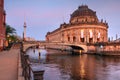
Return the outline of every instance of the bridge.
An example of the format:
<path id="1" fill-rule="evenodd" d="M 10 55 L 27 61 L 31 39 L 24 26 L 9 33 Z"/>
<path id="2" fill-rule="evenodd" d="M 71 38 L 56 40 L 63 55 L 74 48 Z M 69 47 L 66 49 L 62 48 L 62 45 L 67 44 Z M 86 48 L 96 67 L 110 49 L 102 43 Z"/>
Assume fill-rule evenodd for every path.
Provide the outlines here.
<path id="1" fill-rule="evenodd" d="M 23 43 L 23 51 L 25 51 L 31 47 L 38 46 L 48 48 L 58 49 L 65 50 L 72 50 L 70 49 L 75 50 L 81 50 L 85 52 L 87 52 L 87 47 L 85 43 L 65 43 L 57 42 L 53 42 L 39 41 L 26 41 L 24 42 Z"/>

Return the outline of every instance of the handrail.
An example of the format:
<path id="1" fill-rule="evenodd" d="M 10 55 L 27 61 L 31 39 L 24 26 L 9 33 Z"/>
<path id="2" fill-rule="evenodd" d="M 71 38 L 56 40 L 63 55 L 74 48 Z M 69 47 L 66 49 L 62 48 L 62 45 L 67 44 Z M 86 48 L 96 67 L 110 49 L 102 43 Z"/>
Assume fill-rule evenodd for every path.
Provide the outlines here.
<path id="1" fill-rule="evenodd" d="M 24 75 L 24 79 L 27 80 L 37 80 L 35 79 L 39 80 L 43 80 L 43 76 L 44 70 L 40 71 L 33 71 L 32 66 L 31 68 L 32 63 L 31 65 L 29 58 L 29 55 L 25 54 L 27 53 L 23 51 L 23 47 L 21 46 L 20 54 L 21 56 L 21 61 L 23 70 L 22 75 L 23 77 Z M 32 75 L 33 73 L 33 77 Z M 39 74 L 40 74 L 40 75 L 39 76 Z M 41 76 L 41 74 L 42 74 L 42 75 Z"/>

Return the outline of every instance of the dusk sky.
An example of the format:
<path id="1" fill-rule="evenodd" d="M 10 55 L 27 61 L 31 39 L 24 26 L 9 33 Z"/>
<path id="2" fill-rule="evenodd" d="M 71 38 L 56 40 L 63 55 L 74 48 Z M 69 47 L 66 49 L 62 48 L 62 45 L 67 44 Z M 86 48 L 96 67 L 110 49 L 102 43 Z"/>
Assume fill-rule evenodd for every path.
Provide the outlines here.
<path id="1" fill-rule="evenodd" d="M 23 30 L 23 25 L 25 20 L 27 24 L 27 37 L 32 37 L 36 39 L 37 40 L 45 40 L 45 36 L 48 31 L 52 31 L 59 27 L 61 23 L 62 24 L 64 22 L 68 23 L 70 18 L 70 14 L 72 14 L 78 7 L 79 6 L 83 4 L 84 5 L 88 5 L 88 7 L 94 11 L 96 11 L 96 13 L 100 21 L 102 19 L 107 21 L 109 26 L 108 33 L 109 37 L 114 37 L 114 40 L 117 33 L 119 38 L 120 36 L 120 0 L 5 0 L 5 10 L 7 15 L 6 16 L 6 23 L 13 27 L 17 30 L 17 34 L 20 36 L 22 36 Z"/>

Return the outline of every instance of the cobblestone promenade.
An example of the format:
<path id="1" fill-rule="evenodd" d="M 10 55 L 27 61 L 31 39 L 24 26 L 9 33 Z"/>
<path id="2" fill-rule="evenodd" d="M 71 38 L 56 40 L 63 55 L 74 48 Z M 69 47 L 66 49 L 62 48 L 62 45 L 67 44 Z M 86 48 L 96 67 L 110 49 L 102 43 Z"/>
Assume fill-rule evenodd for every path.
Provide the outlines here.
<path id="1" fill-rule="evenodd" d="M 4 51 L 0 52 L 0 80 L 18 80 L 18 59 L 19 49 L 12 49 L 8 51 Z"/>

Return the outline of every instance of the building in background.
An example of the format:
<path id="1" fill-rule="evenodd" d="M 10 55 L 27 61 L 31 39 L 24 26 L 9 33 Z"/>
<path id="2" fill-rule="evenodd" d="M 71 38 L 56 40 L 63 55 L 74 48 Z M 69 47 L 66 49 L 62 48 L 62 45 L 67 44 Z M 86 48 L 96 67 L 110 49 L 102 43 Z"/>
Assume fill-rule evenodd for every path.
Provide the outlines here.
<path id="1" fill-rule="evenodd" d="M 6 33 L 5 23 L 5 19 L 6 15 L 4 9 L 4 0 L 0 0 L 0 49 L 2 49 L 6 44 L 5 45 L 6 38 L 5 31 Z"/>
<path id="2" fill-rule="evenodd" d="M 71 15 L 70 20 L 68 24 L 66 23 L 61 24 L 59 28 L 51 32 L 48 32 L 46 36 L 46 41 L 53 42 L 57 42 L 72 43 L 90 43 L 103 42 L 107 42 L 108 40 L 108 25 L 106 21 L 101 20 L 100 21 L 96 15 L 96 12 L 90 9 L 90 7 L 89 9 L 87 5 L 82 5 L 80 6 L 79 6 L 77 10 L 74 11 Z"/>

